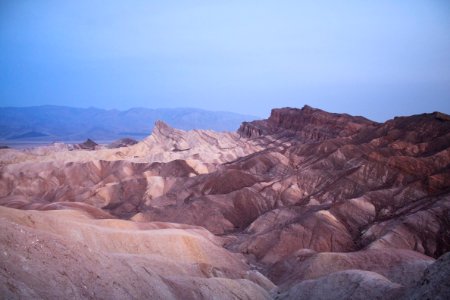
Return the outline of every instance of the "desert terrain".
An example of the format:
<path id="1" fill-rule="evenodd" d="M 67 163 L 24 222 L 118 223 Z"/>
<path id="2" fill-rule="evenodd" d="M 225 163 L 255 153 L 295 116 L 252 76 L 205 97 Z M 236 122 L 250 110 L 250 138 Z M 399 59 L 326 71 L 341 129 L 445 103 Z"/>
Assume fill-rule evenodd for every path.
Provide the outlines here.
<path id="1" fill-rule="evenodd" d="M 304 105 L 302 109 L 292 108 L 273 109 L 269 119 L 244 122 L 236 132 L 218 132 L 207 130 L 179 130 L 159 120 L 150 135 L 138 143 L 121 141 L 108 147 L 89 143 L 72 145 L 61 143 L 27 149 L 0 149 L 0 297 L 4 299 L 426 299 L 450 299 L 450 131 L 450 116 L 437 112 L 395 118 L 380 124 L 362 117 L 327 112 Z"/>

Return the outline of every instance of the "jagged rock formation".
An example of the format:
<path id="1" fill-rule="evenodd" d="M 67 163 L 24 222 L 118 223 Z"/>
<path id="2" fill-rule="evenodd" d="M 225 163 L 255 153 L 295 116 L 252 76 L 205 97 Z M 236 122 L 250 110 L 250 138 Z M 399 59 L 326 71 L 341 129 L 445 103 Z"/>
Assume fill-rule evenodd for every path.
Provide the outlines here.
<path id="1" fill-rule="evenodd" d="M 423 273 L 434 260 L 450 250 L 450 117 L 441 113 L 399 117 L 381 124 L 344 114 L 333 114 L 306 106 L 301 109 L 274 109 L 269 119 L 243 123 L 237 133 L 220 133 L 202 130 L 184 131 L 172 128 L 162 122 L 157 122 L 151 135 L 140 143 L 119 149 L 71 150 L 62 145 L 23 151 L 0 149 L 0 205 L 23 209 L 70 209 L 88 213 L 96 219 L 128 219 L 143 227 L 158 221 L 200 226 L 221 237 L 222 244 L 230 252 L 244 255 L 246 262 L 259 270 L 278 286 L 271 291 L 272 298 L 308 297 L 318 299 L 353 298 L 402 297 L 419 282 Z M 177 289 L 190 290 L 192 285 L 178 284 Z M 429 280 L 438 283 L 440 275 Z M 207 295 L 194 294 L 193 298 Z"/>
<path id="2" fill-rule="evenodd" d="M 152 204 L 143 209 L 143 213 L 150 219 L 182 221 L 176 217 L 179 210 L 183 210 L 184 222 L 201 225 L 218 234 L 230 233 L 236 231 L 246 235 L 238 247 L 241 251 L 250 253 L 263 263 L 273 263 L 301 248 L 308 248 L 318 251 L 353 251 L 365 248 L 375 249 L 387 246 L 414 250 L 436 257 L 449 250 L 448 229 L 449 198 L 450 122 L 444 121 L 434 113 L 397 119 L 378 125 L 371 123 L 350 136 L 331 138 L 321 141 L 304 143 L 304 133 L 294 132 L 288 139 L 285 135 L 278 139 L 272 135 L 259 137 L 253 142 L 266 145 L 266 149 L 221 166 L 216 172 L 197 177 L 189 178 L 180 185 L 175 185 Z M 316 115 L 319 111 L 308 108 L 294 111 L 300 119 L 306 114 Z M 214 206 L 214 221 L 209 222 L 205 208 L 219 202 L 221 206 Z M 342 115 L 329 114 L 327 124 L 337 124 Z M 357 121 L 350 123 L 349 128 L 339 127 L 348 133 Z M 194 220 L 199 215 L 206 217 Z M 327 115 L 322 110 L 319 115 Z M 300 141 L 295 138 L 299 133 Z"/>
<path id="3" fill-rule="evenodd" d="M 23 209 L 47 209 L 48 207 L 65 206 L 67 202 L 81 202 L 106 211 L 122 218 L 129 217 L 140 212 L 145 205 L 164 194 L 172 185 L 183 185 L 187 178 L 214 171 L 220 164 L 256 151 L 262 147 L 241 140 L 235 133 L 217 133 L 209 131 L 197 130 L 187 132 L 171 128 L 163 122 L 158 122 L 151 136 L 139 143 L 122 149 L 103 149 L 95 151 L 86 151 L 74 150 L 61 144 L 30 150 L 22 151 L 10 149 L 2 153 L 2 165 L 0 187 L 0 204 Z"/>
<path id="4" fill-rule="evenodd" d="M 140 143 L 131 148 L 127 155 L 141 157 L 147 161 L 168 162 L 177 159 L 192 160 L 208 164 L 222 164 L 253 153 L 262 149 L 262 147 L 239 138 L 238 134 L 227 132 L 216 132 L 208 130 L 198 130 L 184 131 L 172 128 L 163 122 L 159 121 L 155 124 L 154 130 L 151 135 Z"/>
<path id="5" fill-rule="evenodd" d="M 172 128 L 162 121 L 157 121 L 151 135 L 139 143 L 118 149 L 108 149 L 97 147 L 98 151 L 67 151 L 71 150 L 80 150 L 80 147 L 58 143 L 48 146 L 22 150 L 11 149 L 3 150 L 0 154 L 1 164 L 48 162 L 87 162 L 95 160 L 103 160 L 112 161 L 123 160 L 148 163 L 157 162 L 168 162 L 179 159 L 205 164 L 222 164 L 250 154 L 263 149 L 262 145 L 240 138 L 237 133 L 225 132 L 216 132 L 209 130 L 195 130 L 185 131 Z"/>
<path id="6" fill-rule="evenodd" d="M 244 122 L 238 130 L 239 134 L 244 137 L 251 138 L 262 136 L 282 134 L 280 135 L 294 134 L 297 140 L 299 139 L 305 142 L 312 142 L 321 141 L 332 138 L 349 136 L 356 133 L 363 128 L 370 128 L 378 124 L 362 117 L 356 117 L 345 114 L 332 114 L 306 105 L 301 109 L 289 108 L 273 109 L 270 117 L 266 120 L 261 120 L 250 122 Z"/>

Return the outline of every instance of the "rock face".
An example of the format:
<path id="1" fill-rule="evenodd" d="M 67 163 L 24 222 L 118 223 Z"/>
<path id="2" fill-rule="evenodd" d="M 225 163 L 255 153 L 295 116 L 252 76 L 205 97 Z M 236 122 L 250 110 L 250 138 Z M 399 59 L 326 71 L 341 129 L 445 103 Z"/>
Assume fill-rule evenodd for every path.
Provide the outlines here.
<path id="1" fill-rule="evenodd" d="M 345 114 L 332 114 L 306 105 L 301 109 L 289 108 L 273 109 L 269 119 L 250 122 L 244 122 L 238 130 L 239 134 L 244 137 L 253 138 L 265 135 L 286 134 L 287 131 L 295 135 L 297 139 L 301 139 L 304 142 L 310 142 L 321 141 L 332 138 L 348 136 L 354 134 L 363 128 L 370 128 L 378 124 L 362 117 L 356 117 Z"/>
<path id="2" fill-rule="evenodd" d="M 199 229 L 209 240 L 196 247 L 224 258 L 225 265 L 208 261 L 226 275 L 226 280 L 192 279 L 197 273 L 190 273 L 198 261 L 188 260 L 183 279 L 163 279 L 162 292 L 168 284 L 170 291 L 160 297 L 190 298 L 208 298 L 212 289 L 219 291 L 222 298 L 263 298 L 269 296 L 283 298 L 337 299 L 342 298 L 377 298 L 420 297 L 426 288 L 436 290 L 446 273 L 436 273 L 433 268 L 434 260 L 450 250 L 450 117 L 441 113 L 435 113 L 396 118 L 381 124 L 345 114 L 333 114 L 306 106 L 301 109 L 274 109 L 269 119 L 243 123 L 237 133 L 220 133 L 202 130 L 184 131 L 172 128 L 163 122 L 157 122 L 151 135 L 140 143 L 121 148 L 71 151 L 62 145 L 23 151 L 8 149 L 0 150 L 0 205 L 18 209 L 59 210 L 37 213 L 48 220 L 67 213 L 89 215 L 76 222 L 84 224 L 120 224 L 139 237 L 143 228 L 177 227 L 184 232 Z M 102 237 L 88 238 L 92 225 L 87 227 L 80 244 L 101 246 Z M 27 217 L 7 218 L 8 228 L 18 223 L 24 231 L 33 233 L 35 228 L 21 223 Z M 137 245 L 122 251 L 155 253 L 150 242 L 142 246 Z M 40 229 L 58 235 L 66 243 L 72 243 L 71 234 L 45 227 Z M 107 237 L 119 244 L 134 244 L 118 234 Z M 18 275 L 14 287 L 34 285 Z M 115 255 L 108 263 L 124 268 Z M 251 269 L 259 269 L 263 275 L 250 272 L 247 278 L 243 274 Z M 423 275 L 430 283 L 427 287 L 419 286 Z M 229 264 L 234 266 L 230 272 L 219 269 Z M 140 258 L 147 263 L 152 265 L 153 257 Z M 218 248 L 208 248 L 208 241 L 213 241 Z M 174 238 L 176 245 L 186 238 Z M 240 293 L 250 285 L 247 295 Z M 12 210 L 17 215 L 28 213 Z M 122 280 L 120 285 L 131 284 Z M 449 266 L 441 263 L 445 271 Z"/>

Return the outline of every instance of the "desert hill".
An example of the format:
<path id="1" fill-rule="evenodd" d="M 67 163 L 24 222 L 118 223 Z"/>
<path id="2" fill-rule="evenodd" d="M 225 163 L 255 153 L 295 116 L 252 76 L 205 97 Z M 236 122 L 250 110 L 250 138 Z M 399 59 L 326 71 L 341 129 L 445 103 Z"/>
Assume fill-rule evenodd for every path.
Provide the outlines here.
<path id="1" fill-rule="evenodd" d="M 25 150 L 0 149 L 0 220 L 3 224 L 2 238 L 2 293 L 8 297 L 51 298 L 62 297 L 67 290 L 76 298 L 146 298 L 150 295 L 162 298 L 205 299 L 215 295 L 220 299 L 308 298 L 313 299 L 419 298 L 427 292 L 444 298 L 450 296 L 450 287 L 444 283 L 449 274 L 450 224 L 450 117 L 438 112 L 397 118 L 381 123 L 345 114 L 335 114 L 306 106 L 300 109 L 288 108 L 274 109 L 269 119 L 242 123 L 237 133 L 175 129 L 163 122 L 156 122 L 152 134 L 140 142 L 119 148 L 74 149 L 62 144 Z M 45 267 L 51 271 L 41 280 L 36 280 L 36 274 Z M 54 291 L 45 287 L 49 279 L 58 282 Z M 66 265 L 66 279 L 60 279 L 58 273 Z"/>

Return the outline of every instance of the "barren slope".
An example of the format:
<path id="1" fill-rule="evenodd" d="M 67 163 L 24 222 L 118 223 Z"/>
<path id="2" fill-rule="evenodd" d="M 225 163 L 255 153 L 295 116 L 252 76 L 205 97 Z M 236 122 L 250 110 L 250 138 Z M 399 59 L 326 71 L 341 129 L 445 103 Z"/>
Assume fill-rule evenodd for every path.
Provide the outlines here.
<path id="1" fill-rule="evenodd" d="M 96 220 L 80 212 L 68 210 L 42 212 L 18 210 L 0 207 L 0 221 L 2 228 L 0 235 L 1 254 L 0 267 L 0 294 L 6 298 L 55 299 L 59 298 L 148 299 L 187 299 L 210 298 L 219 294 L 221 298 L 234 299 L 260 299 L 269 298 L 268 293 L 263 287 L 269 289 L 273 286 L 266 278 L 255 271 L 250 271 L 242 256 L 230 253 L 221 247 L 221 241 L 202 228 L 166 223 L 148 223 L 144 224 L 118 220 Z"/>
<path id="2" fill-rule="evenodd" d="M 53 212 L 29 213 L 45 220 L 38 228 L 49 234 L 62 236 L 65 243 L 79 242 L 107 254 L 119 244 L 123 252 L 139 256 L 139 263 L 150 264 L 157 274 L 167 279 L 162 266 L 171 266 L 187 276 L 169 284 L 172 297 L 183 298 L 183 292 L 200 299 L 210 294 L 198 294 L 202 285 L 217 291 L 228 290 L 214 280 L 200 283 L 191 278 L 200 276 L 192 266 L 199 263 L 215 266 L 230 279 L 245 278 L 249 265 L 259 270 L 277 285 L 270 295 L 284 298 L 307 297 L 315 299 L 400 297 L 413 287 L 418 295 L 423 292 L 416 286 L 424 272 L 434 260 L 450 250 L 450 117 L 440 113 L 426 114 L 396 118 L 381 124 L 344 114 L 333 114 L 306 106 L 301 109 L 274 109 L 269 119 L 244 123 L 237 133 L 217 133 L 210 131 L 180 131 L 158 121 L 151 136 L 138 144 L 118 149 L 86 150 L 70 150 L 63 145 L 24 151 L 0 149 L 0 205 L 23 209 L 60 210 Z M 183 255 L 186 237 L 194 238 L 203 260 Z M 266 297 L 271 284 L 261 275 L 255 275 L 255 282 L 264 288 L 248 289 L 249 293 L 259 293 L 257 297 Z M 37 229 L 14 215 L 27 214 L 13 210 L 6 227 L 22 226 L 32 233 Z M 67 214 L 82 219 L 63 227 L 43 225 Z M 169 247 L 163 261 L 158 255 L 166 251 L 140 240 L 144 228 L 146 237 Z M 123 267 L 115 255 L 109 263 Z M 73 227 L 82 238 L 73 240 Z M 226 281 L 241 289 L 239 281 Z M 152 257 L 142 257 L 142 251 L 152 253 Z M 247 294 L 234 294 L 230 297 L 247 297 Z M 127 232 L 117 232 L 117 225 Z"/>

